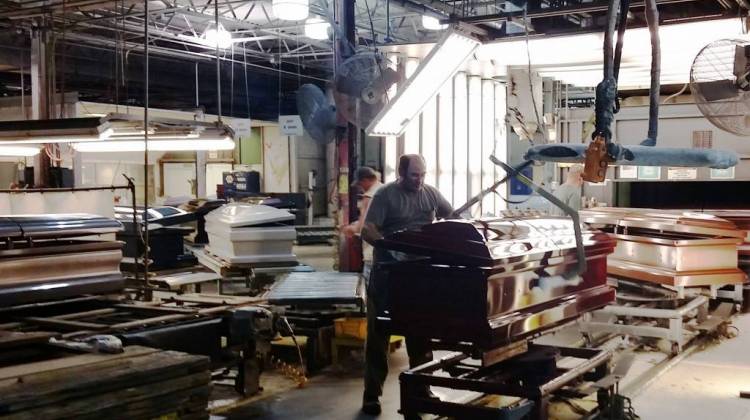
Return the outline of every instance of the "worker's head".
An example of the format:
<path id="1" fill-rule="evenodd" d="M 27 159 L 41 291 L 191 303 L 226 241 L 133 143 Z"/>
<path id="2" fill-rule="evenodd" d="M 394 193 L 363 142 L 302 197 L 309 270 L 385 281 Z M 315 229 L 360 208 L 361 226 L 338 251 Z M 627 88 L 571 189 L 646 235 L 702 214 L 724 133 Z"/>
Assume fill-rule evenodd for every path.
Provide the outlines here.
<path id="1" fill-rule="evenodd" d="M 583 178 L 584 166 L 579 164 L 575 164 L 569 169 L 566 180 L 566 183 L 573 185 L 579 186 L 583 184 Z"/>
<path id="2" fill-rule="evenodd" d="M 426 173 L 426 165 L 422 156 L 415 154 L 406 154 L 401 156 L 399 160 L 398 171 L 399 176 L 404 187 L 409 190 L 416 191 L 423 187 Z"/>
<path id="3" fill-rule="evenodd" d="M 357 169 L 355 173 L 353 186 L 357 186 L 366 192 L 379 180 L 379 176 L 378 172 L 371 168 L 366 166 L 362 166 Z"/>

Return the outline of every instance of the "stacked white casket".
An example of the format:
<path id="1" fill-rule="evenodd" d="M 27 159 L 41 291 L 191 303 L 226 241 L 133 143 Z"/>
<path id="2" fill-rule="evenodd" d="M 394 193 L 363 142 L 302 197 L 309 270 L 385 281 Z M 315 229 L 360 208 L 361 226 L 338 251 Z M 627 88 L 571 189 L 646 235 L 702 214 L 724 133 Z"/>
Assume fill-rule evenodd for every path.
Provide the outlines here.
<path id="1" fill-rule="evenodd" d="M 205 216 L 209 244 L 206 248 L 207 252 L 220 258 L 232 264 L 281 263 L 296 262 L 296 257 L 292 252 L 293 242 L 296 238 L 296 231 L 293 225 L 295 216 L 287 211 L 268 206 L 237 203 L 231 203 L 223 206 Z"/>

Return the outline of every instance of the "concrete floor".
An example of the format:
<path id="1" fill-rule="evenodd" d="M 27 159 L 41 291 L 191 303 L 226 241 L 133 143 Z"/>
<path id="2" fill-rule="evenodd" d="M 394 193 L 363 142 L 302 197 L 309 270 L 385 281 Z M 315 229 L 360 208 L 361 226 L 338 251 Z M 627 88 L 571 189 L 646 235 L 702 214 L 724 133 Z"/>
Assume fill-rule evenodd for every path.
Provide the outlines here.
<path id="1" fill-rule="evenodd" d="M 740 331 L 740 335 L 696 352 L 678 363 L 642 389 L 633 400 L 635 411 L 644 420 L 707 420 L 711 419 L 730 420 L 750 420 L 750 401 L 737 398 L 740 390 L 750 390 L 750 314 L 735 317 L 734 324 Z M 292 390 L 264 398 L 220 416 L 214 419 L 296 419 L 317 420 L 340 419 L 373 419 L 359 412 L 362 389 L 362 365 L 361 356 L 349 360 L 345 368 L 331 368 L 312 378 L 305 388 Z M 399 404 L 398 374 L 408 366 L 405 350 L 401 348 L 391 355 L 391 372 L 388 377 L 381 400 L 383 411 L 378 420 L 393 420 L 402 418 L 397 412 Z M 445 397 L 445 391 L 437 389 L 437 393 Z"/>
<path id="2" fill-rule="evenodd" d="M 677 364 L 641 391 L 632 402 L 636 411 L 644 420 L 653 419 L 699 419 L 750 420 L 750 399 L 738 399 L 739 390 L 750 390 L 750 313 L 735 317 L 733 324 L 740 331 L 738 336 L 694 353 Z"/>
<path id="3" fill-rule="evenodd" d="M 737 398 L 740 390 L 750 390 L 750 314 L 736 316 L 733 323 L 739 331 L 739 335 L 695 352 L 681 360 L 645 386 L 631 394 L 635 411 L 643 420 L 692 419 L 750 420 L 750 400 Z M 361 353 L 356 353 L 343 366 L 332 367 L 313 377 L 305 388 L 277 393 L 231 410 L 214 419 L 303 419 L 310 420 L 347 419 L 368 419 L 373 418 L 360 413 L 363 366 Z M 391 354 L 391 370 L 384 388 L 384 395 L 381 400 L 383 411 L 378 420 L 402 419 L 397 412 L 399 405 L 398 374 L 409 365 L 404 347 Z M 320 271 L 332 271 L 332 247 L 324 245 L 294 247 L 300 261 Z M 624 383 L 637 380 L 641 375 L 648 376 L 648 371 L 666 360 L 665 354 L 657 352 L 640 352 Z M 573 327 L 542 338 L 548 344 L 571 345 L 580 337 Z M 446 396 L 446 390 L 433 390 L 442 396 Z"/>
<path id="4" fill-rule="evenodd" d="M 363 387 L 363 366 L 360 358 L 360 362 L 349 360 L 345 369 L 335 368 L 327 369 L 326 373 L 313 377 L 303 389 L 297 389 L 265 398 L 244 407 L 240 407 L 215 419 L 237 420 L 242 419 L 294 419 L 317 420 L 350 419 L 371 419 L 374 418 L 360 413 L 361 400 Z M 390 371 L 384 389 L 384 394 L 381 399 L 383 414 L 377 419 L 401 419 L 397 412 L 399 403 L 398 373 L 408 368 L 408 360 L 404 347 L 390 355 Z"/>

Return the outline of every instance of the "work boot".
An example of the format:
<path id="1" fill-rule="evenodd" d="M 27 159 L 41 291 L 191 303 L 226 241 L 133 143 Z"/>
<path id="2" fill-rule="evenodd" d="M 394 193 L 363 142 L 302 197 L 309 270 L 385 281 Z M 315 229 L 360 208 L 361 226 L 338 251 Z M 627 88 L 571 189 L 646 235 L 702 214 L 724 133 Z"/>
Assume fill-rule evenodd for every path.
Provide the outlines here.
<path id="1" fill-rule="evenodd" d="M 362 412 L 369 415 L 376 416 L 381 413 L 381 406 L 377 398 L 375 399 L 364 399 L 361 409 Z"/>

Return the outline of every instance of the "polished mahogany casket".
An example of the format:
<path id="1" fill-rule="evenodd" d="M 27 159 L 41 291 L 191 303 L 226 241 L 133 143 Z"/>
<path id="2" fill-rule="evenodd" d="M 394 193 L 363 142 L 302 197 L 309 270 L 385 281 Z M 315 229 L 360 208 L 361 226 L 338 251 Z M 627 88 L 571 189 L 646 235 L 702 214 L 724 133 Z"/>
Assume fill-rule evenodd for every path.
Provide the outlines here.
<path id="1" fill-rule="evenodd" d="M 424 257 L 388 264 L 387 284 L 390 327 L 393 332 L 459 343 L 469 343 L 484 349 L 496 348 L 540 333 L 614 301 L 614 290 L 606 285 L 607 255 L 614 251 L 615 242 L 606 234 L 582 226 L 587 270 L 579 276 L 573 275 L 578 263 L 573 223 L 570 219 L 550 217 L 525 217 L 527 218 L 441 221 L 428 225 L 417 231 L 402 231 L 385 238 L 379 246 L 386 249 Z"/>

